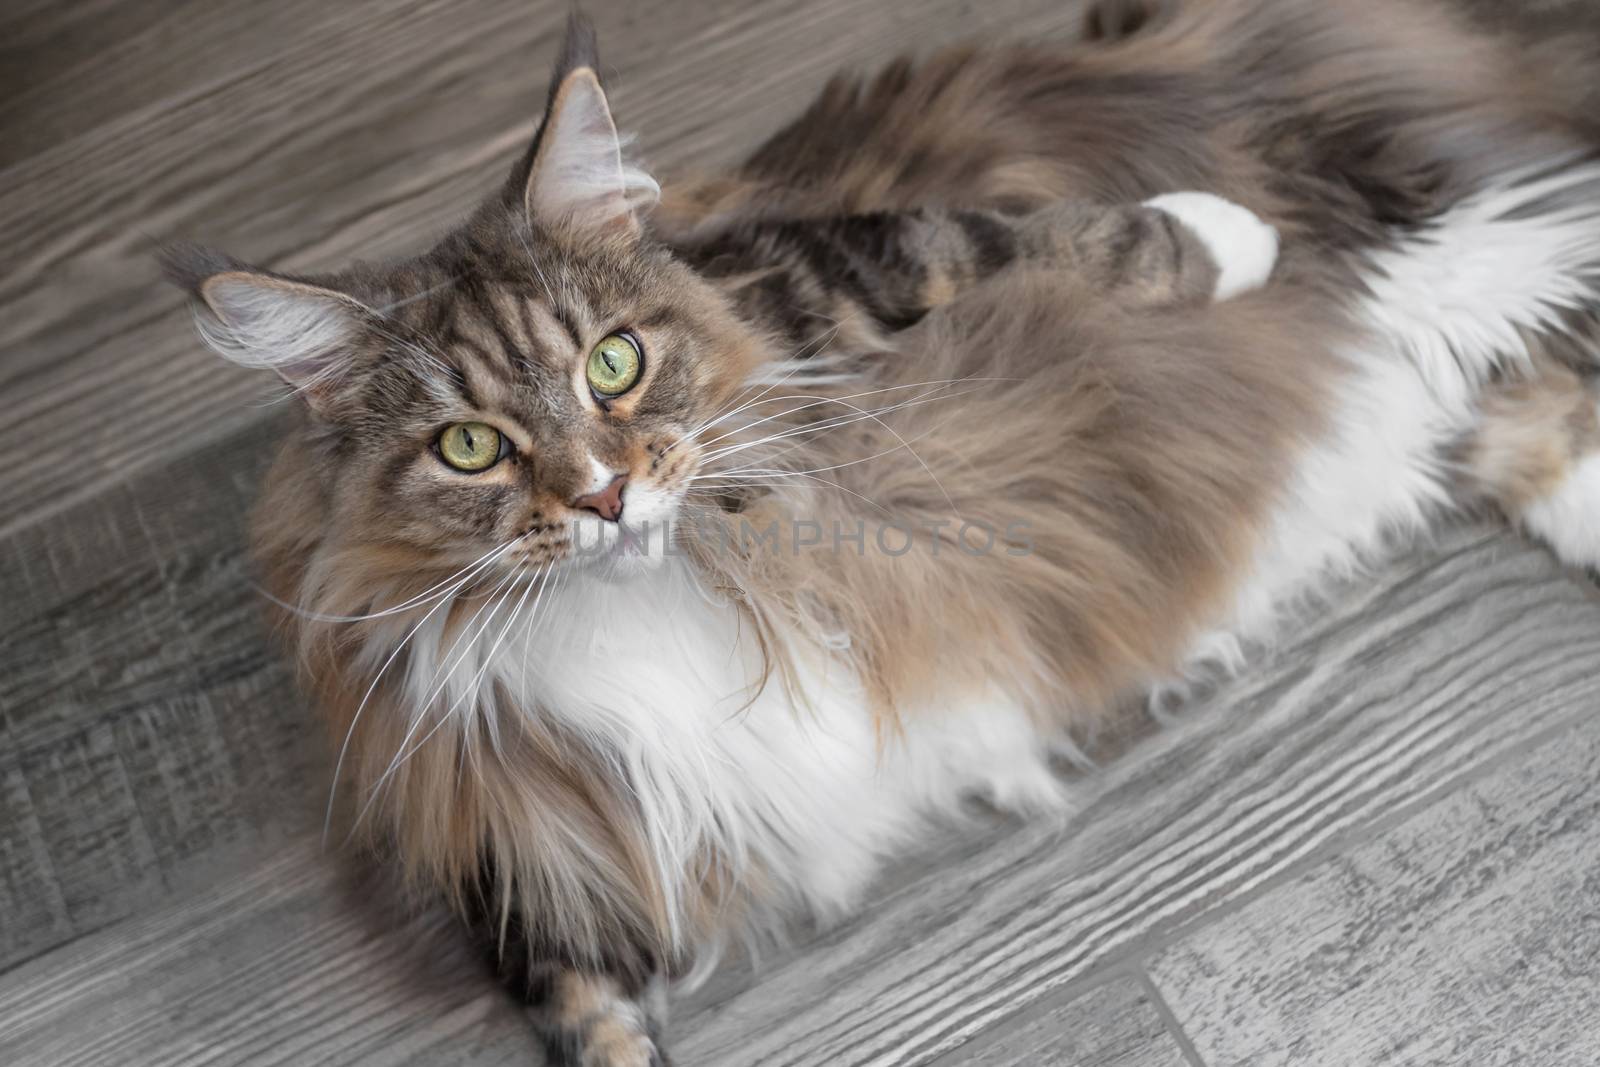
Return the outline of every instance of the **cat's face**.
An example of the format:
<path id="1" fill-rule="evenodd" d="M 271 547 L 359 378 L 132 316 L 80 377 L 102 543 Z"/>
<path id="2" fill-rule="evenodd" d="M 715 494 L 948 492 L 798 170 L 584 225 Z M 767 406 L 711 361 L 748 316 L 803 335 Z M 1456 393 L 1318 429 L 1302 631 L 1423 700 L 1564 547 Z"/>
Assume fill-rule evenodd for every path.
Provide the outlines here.
<path id="1" fill-rule="evenodd" d="M 756 346 L 716 294 L 690 270 L 640 240 L 612 238 L 577 244 L 502 242 L 494 226 L 469 239 L 470 255 L 448 256 L 437 272 L 450 280 L 425 298 L 397 308 L 359 342 L 369 369 L 330 386 L 344 393 L 322 401 L 325 419 L 342 447 L 329 450 L 337 525 L 354 537 L 374 529 L 419 548 L 471 559 L 506 545 L 505 562 L 568 562 L 616 571 L 660 562 L 666 536 L 706 450 L 691 435 L 742 389 Z"/>
<path id="2" fill-rule="evenodd" d="M 245 365 L 273 367 L 295 388 L 311 410 L 304 432 L 326 503 L 326 542 L 388 547 L 391 560 L 457 566 L 488 558 L 494 571 L 521 564 L 596 565 L 611 573 L 656 564 L 706 450 L 693 437 L 737 395 L 760 360 L 761 342 L 741 324 L 719 292 L 645 236 L 634 212 L 656 190 L 652 180 L 624 163 L 600 85 L 586 65 L 559 75 L 541 133 L 503 195 L 433 251 L 411 262 L 312 282 L 263 274 L 199 252 L 176 266 L 196 295 L 202 332 L 217 351 Z"/>

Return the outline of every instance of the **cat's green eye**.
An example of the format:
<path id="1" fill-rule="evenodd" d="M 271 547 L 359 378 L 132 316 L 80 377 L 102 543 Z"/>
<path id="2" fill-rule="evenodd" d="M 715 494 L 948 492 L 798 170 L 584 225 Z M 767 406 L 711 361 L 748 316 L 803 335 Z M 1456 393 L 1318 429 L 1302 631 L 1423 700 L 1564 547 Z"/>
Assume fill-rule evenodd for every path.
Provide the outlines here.
<path id="1" fill-rule="evenodd" d="M 620 395 L 634 386 L 640 377 L 643 364 L 642 355 L 638 344 L 630 334 L 616 333 L 605 337 L 592 351 L 586 364 L 586 375 L 589 386 L 598 395 L 609 398 Z"/>
<path id="2" fill-rule="evenodd" d="M 437 446 L 440 457 L 451 467 L 464 472 L 480 472 L 495 464 L 503 456 L 504 440 L 499 431 L 482 422 L 466 422 L 452 425 L 445 429 L 438 439 Z"/>

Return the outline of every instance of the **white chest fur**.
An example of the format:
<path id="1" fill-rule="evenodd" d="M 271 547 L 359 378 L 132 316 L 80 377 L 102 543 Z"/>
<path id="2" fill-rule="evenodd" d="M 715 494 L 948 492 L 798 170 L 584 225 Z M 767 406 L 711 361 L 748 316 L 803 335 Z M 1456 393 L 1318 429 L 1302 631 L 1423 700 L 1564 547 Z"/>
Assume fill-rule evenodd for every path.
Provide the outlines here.
<path id="1" fill-rule="evenodd" d="M 761 661 L 754 633 L 733 606 L 702 591 L 685 561 L 670 560 L 614 581 L 576 570 L 551 586 L 534 622 L 526 612 L 512 637 L 494 645 L 497 626 L 487 626 L 476 661 L 510 693 L 538 694 L 536 714 L 558 715 L 567 731 L 617 758 L 635 790 L 662 876 L 677 877 L 707 845 L 736 862 L 758 860 L 788 896 L 787 904 L 827 917 L 849 908 L 883 858 L 970 788 L 986 790 L 1003 803 L 1036 807 L 1059 804 L 1060 796 L 1036 732 L 1020 708 L 975 692 L 909 717 L 904 733 L 879 746 L 870 711 L 850 673 L 819 652 L 801 665 L 802 704 L 776 679 L 756 693 Z"/>

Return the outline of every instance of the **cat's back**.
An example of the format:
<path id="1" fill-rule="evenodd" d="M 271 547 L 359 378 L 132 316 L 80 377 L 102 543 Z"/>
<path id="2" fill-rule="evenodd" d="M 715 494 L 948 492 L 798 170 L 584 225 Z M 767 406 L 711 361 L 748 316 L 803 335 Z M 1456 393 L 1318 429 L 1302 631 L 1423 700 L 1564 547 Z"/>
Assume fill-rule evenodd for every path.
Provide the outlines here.
<path id="1" fill-rule="evenodd" d="M 1595 139 L 1588 99 L 1600 59 L 1590 64 L 1581 41 L 1545 35 L 1537 46 L 1434 0 L 1134 0 L 1161 11 L 1123 38 L 1018 44 L 997 42 L 962 45 L 917 62 L 899 59 L 873 75 L 840 74 L 798 118 L 754 151 L 733 177 L 674 189 L 659 224 L 667 234 L 751 214 L 811 216 L 893 210 L 928 204 L 1025 209 L 1067 197 L 1129 203 L 1177 189 L 1210 189 L 1249 207 L 1279 227 L 1287 246 L 1358 252 L 1385 246 L 1395 232 L 1434 218 L 1491 174 L 1525 160 L 1547 158 L 1553 142 L 1579 145 Z"/>

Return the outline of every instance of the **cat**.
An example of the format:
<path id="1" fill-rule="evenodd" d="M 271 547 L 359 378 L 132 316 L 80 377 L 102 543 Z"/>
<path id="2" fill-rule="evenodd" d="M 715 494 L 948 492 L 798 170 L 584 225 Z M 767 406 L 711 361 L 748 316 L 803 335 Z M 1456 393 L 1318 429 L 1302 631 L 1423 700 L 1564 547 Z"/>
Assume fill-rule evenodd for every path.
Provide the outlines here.
<path id="1" fill-rule="evenodd" d="M 724 946 L 808 914 L 829 920 L 857 906 L 882 862 L 978 792 L 1006 809 L 1059 814 L 1067 798 L 1049 763 L 1120 704 L 1272 637 L 1289 607 L 1333 576 L 1465 508 L 1492 504 L 1576 564 L 1600 564 L 1600 435 L 1591 385 L 1600 227 L 1593 131 L 1559 65 L 1542 72 L 1431 4 L 1224 0 L 1147 19 L 1102 17 L 1092 43 L 960 48 L 859 81 L 841 78 L 733 172 L 658 184 L 624 150 L 599 80 L 592 30 L 571 24 L 538 134 L 501 192 L 433 250 L 405 262 L 295 279 L 182 245 L 167 258 L 211 347 L 240 364 L 277 370 L 300 399 L 256 516 L 255 553 L 308 687 L 329 723 L 355 827 L 422 898 L 443 897 L 466 919 L 560 1064 L 664 1063 L 665 982 L 702 976 Z"/>

